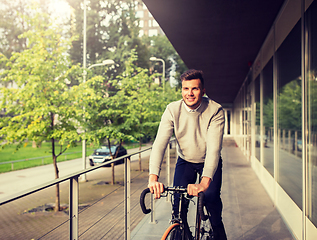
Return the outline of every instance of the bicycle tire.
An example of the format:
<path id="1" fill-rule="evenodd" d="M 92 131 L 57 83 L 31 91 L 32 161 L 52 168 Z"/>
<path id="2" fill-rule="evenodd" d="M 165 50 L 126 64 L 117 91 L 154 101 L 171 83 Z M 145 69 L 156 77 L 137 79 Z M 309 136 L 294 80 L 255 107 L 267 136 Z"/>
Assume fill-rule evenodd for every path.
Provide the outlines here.
<path id="1" fill-rule="evenodd" d="M 182 235 L 184 234 L 179 223 L 174 223 L 167 228 L 162 237 L 161 240 L 180 240 L 182 239 Z"/>

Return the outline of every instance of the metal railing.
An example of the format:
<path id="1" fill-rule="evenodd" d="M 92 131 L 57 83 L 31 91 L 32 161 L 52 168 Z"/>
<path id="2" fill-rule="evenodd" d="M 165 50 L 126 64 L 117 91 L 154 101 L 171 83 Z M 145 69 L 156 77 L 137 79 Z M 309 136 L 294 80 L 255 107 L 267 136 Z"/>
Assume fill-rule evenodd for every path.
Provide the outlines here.
<path id="1" fill-rule="evenodd" d="M 69 239 L 78 239 L 79 226 L 78 222 L 79 208 L 79 182 L 78 180 L 80 175 L 88 173 L 103 167 L 110 163 L 114 163 L 123 159 L 125 159 L 124 164 L 124 238 L 128 240 L 131 238 L 130 219 L 130 204 L 131 174 L 130 176 L 131 168 L 131 156 L 133 156 L 152 149 L 152 145 L 150 147 L 137 151 L 134 153 L 123 156 L 99 165 L 82 170 L 74 173 L 67 176 L 63 177 L 57 179 L 22 192 L 6 198 L 6 199 L 0 201 L 0 206 L 4 205 L 42 190 L 63 182 L 69 181 Z M 170 145 L 174 140 L 172 139 L 169 144 L 167 150 L 166 162 L 167 174 L 167 183 L 169 186 L 170 180 Z M 151 221 L 155 221 L 154 217 L 155 215 L 154 211 L 152 211 Z"/>

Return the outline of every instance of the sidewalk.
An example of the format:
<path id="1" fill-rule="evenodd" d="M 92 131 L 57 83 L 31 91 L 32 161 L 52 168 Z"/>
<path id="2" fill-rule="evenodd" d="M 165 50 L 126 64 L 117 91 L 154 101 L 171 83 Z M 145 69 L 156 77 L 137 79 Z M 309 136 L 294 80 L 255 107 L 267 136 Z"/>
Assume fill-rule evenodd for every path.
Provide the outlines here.
<path id="1" fill-rule="evenodd" d="M 233 143 L 227 140 L 222 151 L 223 163 L 223 174 L 222 197 L 224 207 L 223 214 L 223 219 L 227 234 L 229 240 L 253 240 L 257 239 L 278 240 L 290 240 L 294 238 L 291 235 L 268 195 L 246 159 L 238 147 Z M 153 239 L 160 239 L 160 238 L 169 224 L 171 209 L 171 204 L 164 199 L 157 200 L 155 212 L 156 223 L 150 223 L 150 214 L 145 217 L 132 232 L 130 237 L 134 240 Z M 193 210 L 190 214 L 194 220 L 195 214 Z M 194 227 L 194 222 L 189 224 Z"/>
<path id="2" fill-rule="evenodd" d="M 223 217 L 225 226 L 229 240 L 252 240 L 256 239 L 281 240 L 289 240 L 293 239 L 274 206 L 248 162 L 239 149 L 235 145 L 225 140 L 222 153 L 224 165 L 223 170 L 223 180 L 222 197 L 224 206 Z M 122 182 L 123 166 L 119 164 L 116 168 L 116 180 L 118 184 L 112 186 L 108 184 L 111 175 L 106 173 L 111 169 L 103 168 L 98 171 L 88 174 L 89 181 L 80 183 L 79 196 L 80 203 L 87 207 L 79 215 L 79 239 L 124 239 L 124 218 L 123 189 Z M 54 202 L 55 186 L 7 204 L 0 207 L 0 239 L 69 239 L 69 231 L 68 214 L 64 212 L 47 212 L 25 213 L 26 210 L 48 203 Z M 157 201 L 156 208 L 155 224 L 150 223 L 150 215 L 144 215 L 141 211 L 139 204 L 139 197 L 141 192 L 147 185 L 148 174 L 147 170 L 142 172 L 137 171 L 139 163 L 136 161 L 132 163 L 131 210 L 131 236 L 132 240 L 153 239 L 160 239 L 165 230 L 169 224 L 171 208 L 170 203 L 166 202 L 165 198 Z M 64 182 L 61 186 L 61 203 L 68 204 L 68 183 Z M 144 156 L 143 168 L 148 166 L 148 157 Z M 172 154 L 171 161 L 173 167 L 175 164 L 175 155 Z M 164 177 L 165 168 L 164 163 L 161 170 Z M 195 216 L 191 212 L 189 216 Z M 163 176 L 160 180 L 165 181 Z M 194 224 L 190 222 L 191 227 Z"/>

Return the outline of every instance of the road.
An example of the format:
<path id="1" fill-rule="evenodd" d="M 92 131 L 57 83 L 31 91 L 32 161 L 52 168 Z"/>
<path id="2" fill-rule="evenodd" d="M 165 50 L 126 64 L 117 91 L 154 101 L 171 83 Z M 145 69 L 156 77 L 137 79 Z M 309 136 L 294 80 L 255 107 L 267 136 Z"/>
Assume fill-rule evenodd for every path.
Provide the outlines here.
<path id="1" fill-rule="evenodd" d="M 31 188 L 38 186 L 55 179 L 53 164 L 46 165 L 37 167 L 9 172 L 0 174 L 0 201 L 12 195 L 14 195 Z M 58 163 L 59 173 L 60 177 L 68 175 L 83 169 L 82 158 Z M 95 175 L 99 173 L 99 171 L 109 171 L 109 174 L 111 174 L 111 168 L 105 168 L 96 170 L 87 174 L 87 179 L 93 179 Z M 149 157 L 150 151 L 145 151 L 147 152 L 142 152 L 142 158 Z M 138 161 L 138 154 L 131 157 L 131 161 Z M 139 149 L 128 149 L 128 155 L 135 152 Z M 90 167 L 88 160 L 85 166 Z M 149 147 L 146 146 L 142 148 Z"/>

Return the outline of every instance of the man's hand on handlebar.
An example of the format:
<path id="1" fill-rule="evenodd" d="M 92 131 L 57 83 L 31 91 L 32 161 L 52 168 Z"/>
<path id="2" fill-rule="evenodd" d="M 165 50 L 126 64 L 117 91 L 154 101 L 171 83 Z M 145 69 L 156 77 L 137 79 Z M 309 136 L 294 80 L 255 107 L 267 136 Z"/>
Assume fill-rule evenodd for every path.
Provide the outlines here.
<path id="1" fill-rule="evenodd" d="M 150 190 L 153 195 L 154 193 L 154 197 L 157 199 L 159 199 L 161 197 L 161 193 L 165 192 L 164 191 L 164 185 L 162 183 L 158 182 L 158 176 L 153 174 L 152 173 L 149 177 L 149 182 L 148 187 Z"/>
<path id="2" fill-rule="evenodd" d="M 189 184 L 187 188 L 187 193 L 192 196 L 198 196 L 198 193 L 201 192 L 205 192 L 208 188 L 210 184 L 211 180 L 211 179 L 207 177 L 203 177 L 200 183 L 198 184 Z"/>

